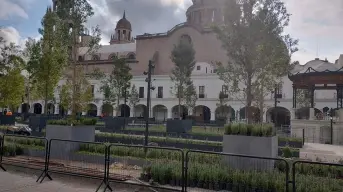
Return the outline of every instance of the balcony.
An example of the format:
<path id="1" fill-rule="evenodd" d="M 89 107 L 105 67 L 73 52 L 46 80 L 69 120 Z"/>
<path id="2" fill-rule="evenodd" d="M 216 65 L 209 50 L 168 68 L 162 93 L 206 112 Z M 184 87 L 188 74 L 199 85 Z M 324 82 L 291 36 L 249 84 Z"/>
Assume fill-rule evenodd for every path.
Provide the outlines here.
<path id="1" fill-rule="evenodd" d="M 198 98 L 205 98 L 207 96 L 204 94 L 200 94 L 199 93 Z"/>

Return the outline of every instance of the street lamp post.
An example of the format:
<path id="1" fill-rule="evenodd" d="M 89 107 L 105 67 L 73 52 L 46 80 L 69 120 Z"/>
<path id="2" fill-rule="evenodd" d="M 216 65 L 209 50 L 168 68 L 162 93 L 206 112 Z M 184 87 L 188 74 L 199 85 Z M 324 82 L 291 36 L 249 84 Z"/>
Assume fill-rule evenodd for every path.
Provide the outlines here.
<path id="1" fill-rule="evenodd" d="M 147 86 L 147 105 L 145 115 L 146 126 L 145 129 L 145 140 L 144 145 L 147 146 L 148 146 L 148 137 L 149 123 L 149 119 L 150 115 L 149 113 L 151 98 L 151 92 L 150 90 L 152 89 L 151 84 L 151 74 L 154 67 L 151 60 L 149 60 L 148 71 L 149 72 L 144 72 L 144 75 L 147 75 L 146 81 L 148 85 Z"/>

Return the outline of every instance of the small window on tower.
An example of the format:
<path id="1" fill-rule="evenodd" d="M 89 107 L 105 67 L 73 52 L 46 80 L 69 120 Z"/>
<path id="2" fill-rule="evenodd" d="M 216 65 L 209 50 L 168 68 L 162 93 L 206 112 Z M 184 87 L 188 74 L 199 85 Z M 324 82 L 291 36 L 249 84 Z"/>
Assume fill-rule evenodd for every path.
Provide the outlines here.
<path id="1" fill-rule="evenodd" d="M 197 67 L 198 72 L 201 68 L 201 66 L 197 66 Z"/>

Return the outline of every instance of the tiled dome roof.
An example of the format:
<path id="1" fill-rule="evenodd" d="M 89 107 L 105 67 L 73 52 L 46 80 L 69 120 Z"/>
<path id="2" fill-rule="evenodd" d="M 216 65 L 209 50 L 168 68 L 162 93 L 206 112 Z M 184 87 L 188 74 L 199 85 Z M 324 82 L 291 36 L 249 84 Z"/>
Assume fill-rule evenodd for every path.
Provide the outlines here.
<path id="1" fill-rule="evenodd" d="M 123 18 L 118 21 L 116 27 L 116 29 L 120 29 L 119 28 L 132 30 L 131 23 L 126 19 L 126 15 L 124 11 Z"/>

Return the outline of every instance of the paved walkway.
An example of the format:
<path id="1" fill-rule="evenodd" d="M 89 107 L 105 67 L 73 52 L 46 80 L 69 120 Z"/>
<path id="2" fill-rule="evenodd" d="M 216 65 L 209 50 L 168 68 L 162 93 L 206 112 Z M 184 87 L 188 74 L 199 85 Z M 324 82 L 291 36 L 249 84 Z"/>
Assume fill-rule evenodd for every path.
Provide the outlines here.
<path id="1" fill-rule="evenodd" d="M 36 183 L 37 176 L 30 176 L 17 173 L 6 172 L 0 171 L 0 192 L 39 192 L 43 191 L 54 192 L 94 192 L 97 187 L 95 184 L 89 183 L 89 181 L 79 182 L 81 181 L 75 182 L 70 181 L 66 182 L 61 180 L 54 180 L 52 181 L 46 180 L 42 183 Z M 118 189 L 116 188 L 115 192 L 131 192 L 136 190 L 130 189 Z M 95 182 L 99 184 L 99 182 Z M 102 191 L 104 190 L 99 190 Z"/>
<path id="2" fill-rule="evenodd" d="M 343 146 L 331 145 L 327 144 L 309 143 L 305 143 L 304 147 L 300 150 L 300 158 L 305 159 L 309 159 L 313 161 L 317 161 L 317 158 L 325 162 L 332 162 L 336 163 L 343 160 Z"/>

